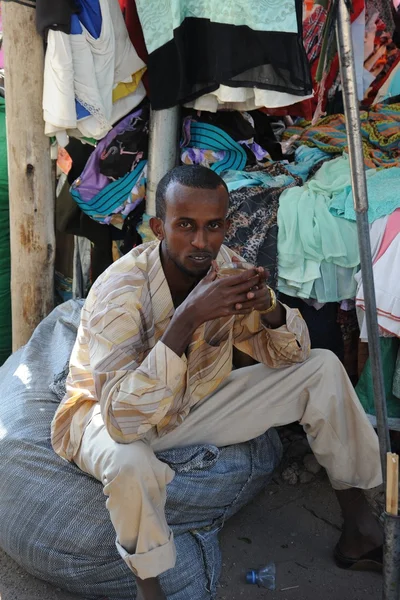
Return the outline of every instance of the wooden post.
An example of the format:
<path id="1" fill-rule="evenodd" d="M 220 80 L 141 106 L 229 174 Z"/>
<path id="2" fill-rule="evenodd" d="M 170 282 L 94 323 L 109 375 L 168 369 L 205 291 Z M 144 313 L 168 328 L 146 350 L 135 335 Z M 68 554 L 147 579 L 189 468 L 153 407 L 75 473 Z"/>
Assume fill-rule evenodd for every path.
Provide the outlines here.
<path id="1" fill-rule="evenodd" d="M 42 114 L 43 77 L 44 67 L 44 42 L 35 30 L 35 9 L 21 4 L 7 1 L 2 3 L 3 29 L 3 40 L 5 60 L 6 114 L 7 124 L 10 216 L 11 276 L 13 345 L 14 351 L 27 342 L 36 326 L 53 308 L 55 241 L 54 218 L 54 189 L 49 141 L 44 134 L 44 124 Z"/>

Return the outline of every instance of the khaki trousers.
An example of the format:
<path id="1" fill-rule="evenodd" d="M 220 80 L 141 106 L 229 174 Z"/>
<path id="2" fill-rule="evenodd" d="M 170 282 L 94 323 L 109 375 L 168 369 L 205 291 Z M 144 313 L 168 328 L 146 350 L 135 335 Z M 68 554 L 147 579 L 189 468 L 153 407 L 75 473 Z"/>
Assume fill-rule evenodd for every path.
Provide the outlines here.
<path id="1" fill-rule="evenodd" d="M 164 511 L 167 484 L 173 479 L 174 473 L 169 466 L 157 459 L 154 452 L 184 446 L 207 443 L 221 447 L 253 439 L 272 427 L 299 421 L 306 433 L 311 447 L 319 463 L 326 469 L 332 485 L 336 489 L 355 487 L 367 489 L 380 485 L 382 481 L 378 441 L 341 363 L 330 351 L 314 350 L 306 363 L 275 370 L 261 364 L 233 371 L 227 380 L 210 396 L 194 407 L 184 422 L 173 431 L 160 439 L 155 433 L 146 439 L 128 444 L 117 444 L 107 433 L 98 407 L 84 433 L 80 449 L 74 460 L 79 467 L 103 483 L 107 507 L 117 535 L 117 547 L 122 557 L 134 573 L 143 579 L 157 576 L 175 565 L 176 556 L 173 535 L 166 522 Z"/>

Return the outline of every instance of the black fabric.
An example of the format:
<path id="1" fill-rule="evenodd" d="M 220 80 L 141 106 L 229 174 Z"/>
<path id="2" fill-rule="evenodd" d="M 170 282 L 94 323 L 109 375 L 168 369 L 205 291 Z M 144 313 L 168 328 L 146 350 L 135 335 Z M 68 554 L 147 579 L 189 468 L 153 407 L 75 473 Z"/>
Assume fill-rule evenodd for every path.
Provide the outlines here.
<path id="1" fill-rule="evenodd" d="M 78 12 L 78 7 L 74 1 L 75 0 L 36 0 L 36 24 L 37 30 L 40 35 L 45 36 L 49 29 L 58 30 L 70 35 L 71 29 L 71 17 L 73 14 Z"/>
<path id="2" fill-rule="evenodd" d="M 254 137 L 255 142 L 268 152 L 274 161 L 278 161 L 283 159 L 282 146 L 276 139 L 271 123 L 276 119 L 272 118 L 263 112 L 258 110 L 254 110 L 249 113 L 252 117 L 254 121 L 255 136 Z"/>
<path id="3" fill-rule="evenodd" d="M 207 93 L 215 90 L 222 84 L 234 87 L 257 87 L 263 89 L 290 93 L 301 97 L 312 93 L 312 84 L 309 66 L 302 41 L 302 0 L 295 0 L 299 34 L 289 33 L 255 31 L 246 26 L 236 26 L 211 22 L 207 19 L 187 18 L 174 32 L 174 38 L 150 54 L 148 61 L 149 82 L 151 103 L 154 109 L 163 109 L 193 100 Z"/>
<path id="4" fill-rule="evenodd" d="M 337 320 L 338 310 L 338 303 L 327 303 L 319 310 L 307 305 L 302 299 L 288 296 L 279 292 L 279 300 L 291 308 L 297 308 L 300 312 L 308 327 L 311 341 L 311 348 L 316 349 L 326 349 L 332 351 L 343 363 L 344 357 L 344 344 L 340 326 Z"/>
<path id="5" fill-rule="evenodd" d="M 142 160 L 147 159 L 148 155 L 150 106 L 147 100 L 141 104 L 142 112 L 139 116 L 132 119 L 130 123 L 123 132 L 117 135 L 104 150 L 99 159 L 99 168 L 101 173 L 112 180 L 116 180 L 128 174 Z M 138 111 L 139 107 L 135 109 L 135 113 Z"/>

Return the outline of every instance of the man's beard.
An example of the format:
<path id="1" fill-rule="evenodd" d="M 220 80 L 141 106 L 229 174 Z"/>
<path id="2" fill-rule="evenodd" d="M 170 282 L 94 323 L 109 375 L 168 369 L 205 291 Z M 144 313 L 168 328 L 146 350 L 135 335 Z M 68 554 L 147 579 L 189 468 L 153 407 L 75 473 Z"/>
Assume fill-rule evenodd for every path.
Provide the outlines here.
<path id="1" fill-rule="evenodd" d="M 165 239 L 161 242 L 165 245 L 164 246 L 166 254 L 169 260 L 171 260 L 174 264 L 183 274 L 191 279 L 195 279 L 199 280 L 203 278 L 208 274 L 209 268 L 208 268 L 202 272 L 196 271 L 195 272 L 188 269 L 171 253 L 168 247 L 166 240 Z"/>

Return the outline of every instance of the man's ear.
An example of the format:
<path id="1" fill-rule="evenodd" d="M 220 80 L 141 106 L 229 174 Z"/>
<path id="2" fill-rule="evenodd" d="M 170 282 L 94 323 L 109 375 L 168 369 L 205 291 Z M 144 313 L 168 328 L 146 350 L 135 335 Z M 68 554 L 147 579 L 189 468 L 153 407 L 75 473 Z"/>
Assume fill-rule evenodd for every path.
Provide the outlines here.
<path id="1" fill-rule="evenodd" d="M 152 231 L 158 240 L 163 240 L 165 236 L 164 233 L 164 225 L 162 220 L 158 218 L 154 217 L 152 217 L 149 222 L 150 227 Z"/>

